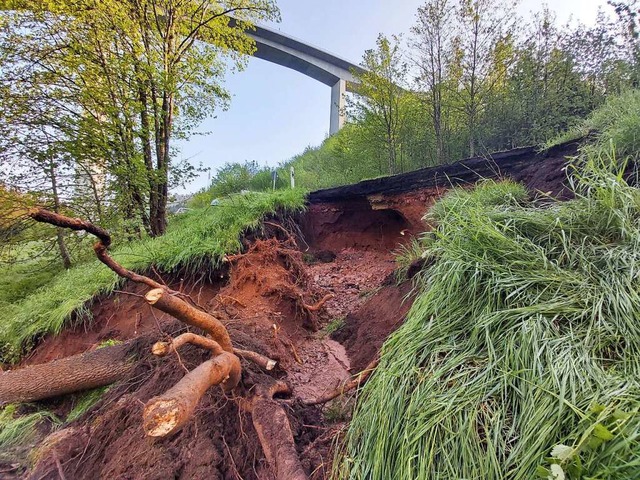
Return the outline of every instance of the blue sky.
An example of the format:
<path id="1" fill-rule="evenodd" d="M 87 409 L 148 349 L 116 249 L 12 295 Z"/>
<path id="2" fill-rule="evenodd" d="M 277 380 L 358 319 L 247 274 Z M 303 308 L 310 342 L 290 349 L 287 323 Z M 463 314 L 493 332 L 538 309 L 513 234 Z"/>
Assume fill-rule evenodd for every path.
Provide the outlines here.
<path id="1" fill-rule="evenodd" d="M 228 76 L 226 86 L 233 95 L 230 109 L 204 122 L 198 130 L 210 134 L 193 136 L 189 141 L 179 143 L 180 157 L 214 170 L 227 162 L 241 162 L 245 160 L 256 160 L 259 164 L 275 165 L 303 151 L 308 145 L 319 145 L 329 132 L 330 88 L 294 71 L 257 59 L 251 59 L 246 70 Z M 282 22 L 271 27 L 359 64 L 365 50 L 373 47 L 378 33 L 389 35 L 408 32 L 414 21 L 415 12 L 424 0 L 278 0 L 282 18 Z M 567 21 L 571 15 L 584 23 L 593 23 L 599 5 L 606 5 L 606 0 L 563 0 L 549 3 L 561 22 Z M 519 8 L 520 15 L 527 17 L 530 11 L 539 11 L 544 3 L 537 0 L 523 0 Z M 206 172 L 184 189 L 178 189 L 175 193 L 194 192 L 209 184 Z"/>

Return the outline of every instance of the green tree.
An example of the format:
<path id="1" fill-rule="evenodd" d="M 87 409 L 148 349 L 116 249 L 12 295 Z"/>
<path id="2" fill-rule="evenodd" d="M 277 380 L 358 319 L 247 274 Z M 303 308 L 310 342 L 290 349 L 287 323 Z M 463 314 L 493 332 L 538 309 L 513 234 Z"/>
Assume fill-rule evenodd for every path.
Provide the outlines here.
<path id="1" fill-rule="evenodd" d="M 620 24 L 622 36 L 624 39 L 624 44 L 631 69 L 631 83 L 636 89 L 640 84 L 640 3 L 636 0 L 619 1 L 613 0 L 608 0 L 608 4 L 614 8 Z"/>
<path id="2" fill-rule="evenodd" d="M 413 37 L 412 47 L 416 53 L 416 60 L 419 70 L 418 80 L 420 87 L 427 92 L 428 98 L 427 106 L 432 120 L 435 142 L 436 154 L 436 163 L 444 163 L 448 158 L 445 150 L 446 114 L 447 107 L 445 102 L 448 84 L 446 76 L 454 55 L 454 6 L 452 0 L 429 0 L 417 10 L 417 21 L 411 30 Z"/>
<path id="3" fill-rule="evenodd" d="M 55 96 L 58 121 L 49 125 L 66 136 L 69 153 L 76 159 L 92 158 L 105 167 L 112 180 L 112 189 L 122 205 L 121 211 L 129 218 L 138 215 L 150 235 L 161 235 L 166 229 L 166 207 L 171 178 L 182 179 L 191 172 L 172 161 L 174 138 L 186 138 L 192 130 L 216 108 L 228 106 L 229 95 L 221 83 L 229 57 L 234 68 L 244 68 L 245 54 L 253 52 L 254 44 L 244 32 L 256 20 L 277 18 L 277 11 L 272 0 L 189 1 L 185 0 L 91 0 L 52 2 L 26 0 L 18 2 L 4 1 L 0 6 L 19 10 L 5 13 L 3 50 L 12 58 L 7 67 L 13 74 L 9 78 L 23 80 L 29 85 L 45 85 L 35 98 Z"/>
<path id="4" fill-rule="evenodd" d="M 513 13 L 517 2 L 509 0 L 461 0 L 457 12 L 457 21 L 459 28 L 456 57 L 458 62 L 461 107 L 464 114 L 468 137 L 469 155 L 473 157 L 476 153 L 479 121 L 487 100 L 504 76 L 507 66 L 515 59 L 510 53 L 510 38 L 514 33 L 516 19 Z"/>
<path id="5" fill-rule="evenodd" d="M 381 34 L 377 39 L 375 49 L 366 50 L 361 63 L 364 71 L 357 74 L 359 83 L 356 96 L 348 100 L 348 111 L 352 120 L 364 122 L 370 127 L 370 139 L 374 142 L 382 142 L 387 158 L 387 173 L 392 174 L 397 173 L 400 168 L 398 163 L 399 135 L 405 121 L 406 110 L 405 105 L 407 93 L 403 85 L 405 84 L 408 68 L 402 54 L 400 37 L 394 36 L 390 39 Z"/>

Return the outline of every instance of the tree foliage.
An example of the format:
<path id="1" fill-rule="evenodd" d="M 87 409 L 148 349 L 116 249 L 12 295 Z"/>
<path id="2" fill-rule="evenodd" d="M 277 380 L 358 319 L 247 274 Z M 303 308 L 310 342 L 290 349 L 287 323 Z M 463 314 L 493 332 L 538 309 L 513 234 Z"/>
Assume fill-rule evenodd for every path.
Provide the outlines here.
<path id="1" fill-rule="evenodd" d="M 38 0 L 0 1 L 3 21 L 0 32 L 0 52 L 2 63 L 0 129 L 5 133 L 0 150 L 4 165 L 16 173 L 11 180 L 26 191 L 35 188 L 25 179 L 47 178 L 47 191 L 54 182 L 60 190 L 59 201 L 72 208 L 91 206 L 93 211 L 82 212 L 83 216 L 107 223 L 112 212 L 155 236 L 165 233 L 167 216 L 166 206 L 171 182 L 182 182 L 193 173 L 193 166 L 175 163 L 174 139 L 187 137 L 199 123 L 217 108 L 227 108 L 230 96 L 223 86 L 223 77 L 228 68 L 241 69 L 254 48 L 253 41 L 243 33 L 254 21 L 278 17 L 272 0 L 125 0 L 94 0 L 43 2 Z"/>
<path id="2" fill-rule="evenodd" d="M 640 27 L 637 1 L 610 2 L 610 8 L 601 10 L 593 26 L 572 22 L 561 26 L 552 9 L 545 7 L 525 21 L 514 14 L 515 4 L 510 0 L 427 0 L 417 9 L 415 22 L 405 43 L 402 36 L 378 36 L 375 47 L 366 51 L 361 62 L 364 72 L 355 72 L 360 84 L 347 100 L 347 126 L 317 147 L 309 147 L 302 153 L 281 163 L 278 168 L 279 185 L 286 186 L 290 168 L 295 167 L 297 185 L 312 190 L 454 161 L 467 157 L 528 145 L 540 145 L 577 125 L 608 99 L 638 85 Z M 216 176 L 207 199 L 219 195 L 221 179 Z M 245 182 L 240 189 L 262 189 L 258 183 Z M 241 172 L 241 167 L 226 166 L 225 170 Z M 264 189 L 272 185 L 264 181 Z"/>

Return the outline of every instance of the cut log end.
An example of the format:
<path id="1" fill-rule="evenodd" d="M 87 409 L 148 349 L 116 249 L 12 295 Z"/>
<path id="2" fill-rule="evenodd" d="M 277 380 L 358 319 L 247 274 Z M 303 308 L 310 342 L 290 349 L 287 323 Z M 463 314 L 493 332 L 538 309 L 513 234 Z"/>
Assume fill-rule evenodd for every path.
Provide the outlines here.
<path id="1" fill-rule="evenodd" d="M 149 305 L 153 305 L 159 301 L 161 299 L 165 292 L 162 288 L 156 288 L 151 290 L 145 294 L 145 299 Z"/>
<path id="2" fill-rule="evenodd" d="M 156 342 L 152 347 L 152 354 L 156 356 L 163 357 L 167 355 L 170 351 L 171 349 L 171 345 L 167 342 Z"/>
<path id="3" fill-rule="evenodd" d="M 154 437 L 164 437 L 172 434 L 180 428 L 181 408 L 180 403 L 172 399 L 159 399 L 151 404 L 146 405 L 144 415 L 144 429 L 147 436 Z"/>
<path id="4" fill-rule="evenodd" d="M 211 386 L 220 385 L 225 392 L 231 391 L 240 382 L 241 370 L 240 361 L 236 356 L 224 351 L 222 354 L 203 363 L 185 375 L 176 385 L 160 396 L 150 399 L 145 406 L 143 413 L 143 424 L 146 434 L 151 437 L 166 437 L 178 431 L 188 422 L 205 392 Z"/>

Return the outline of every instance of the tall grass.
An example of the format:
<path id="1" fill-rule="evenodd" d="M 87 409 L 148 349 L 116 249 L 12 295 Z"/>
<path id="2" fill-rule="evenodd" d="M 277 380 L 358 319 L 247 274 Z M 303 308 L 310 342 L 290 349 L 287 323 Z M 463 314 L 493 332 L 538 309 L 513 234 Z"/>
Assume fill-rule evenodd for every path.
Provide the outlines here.
<path id="1" fill-rule="evenodd" d="M 16 460 L 11 456 L 15 453 L 11 451 L 14 448 L 28 445 L 36 436 L 38 424 L 45 421 L 51 422 L 55 426 L 60 425 L 60 420 L 54 415 L 47 411 L 40 411 L 20 416 L 16 416 L 17 405 L 12 404 L 0 409 L 0 460 L 9 461 Z"/>
<path id="2" fill-rule="evenodd" d="M 424 256 L 435 260 L 417 277 L 417 297 L 404 324 L 384 343 L 378 368 L 363 390 L 334 470 L 335 477 L 357 479 L 503 479 L 560 478 L 622 479 L 640 478 L 640 191 L 628 185 L 620 173 L 624 168 L 612 156 L 591 152 L 592 156 L 581 158 L 575 181 L 578 198 L 566 203 L 542 206 L 527 204 L 522 187 L 512 184 L 482 183 L 474 191 L 454 190 L 432 208 L 429 219 L 438 226 L 421 240 Z"/>
<path id="3" fill-rule="evenodd" d="M 257 194 L 235 195 L 225 200 L 218 206 L 192 211 L 174 219 L 163 237 L 117 246 L 112 253 L 115 258 L 128 269 L 142 271 L 149 269 L 152 265 L 163 271 L 171 271 L 180 268 L 195 272 L 204 267 L 216 263 L 226 253 L 237 251 L 240 247 L 240 236 L 245 231 L 257 228 L 265 216 L 280 211 L 300 211 L 304 204 L 304 192 L 296 190 L 284 190 L 269 194 Z M 38 336 L 48 333 L 59 333 L 72 317 L 79 321 L 90 320 L 90 312 L 86 304 L 97 295 L 108 293 L 117 288 L 121 281 L 115 274 L 96 260 L 79 266 L 58 275 L 47 285 L 5 310 L 0 323 L 0 350 L 4 360 L 14 360 L 29 346 L 29 342 Z"/>

